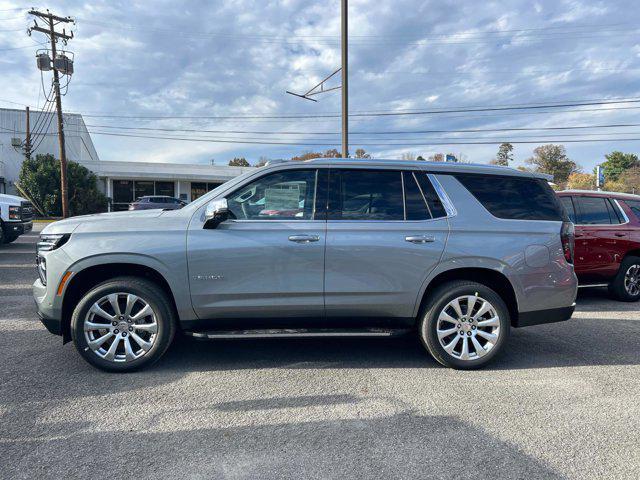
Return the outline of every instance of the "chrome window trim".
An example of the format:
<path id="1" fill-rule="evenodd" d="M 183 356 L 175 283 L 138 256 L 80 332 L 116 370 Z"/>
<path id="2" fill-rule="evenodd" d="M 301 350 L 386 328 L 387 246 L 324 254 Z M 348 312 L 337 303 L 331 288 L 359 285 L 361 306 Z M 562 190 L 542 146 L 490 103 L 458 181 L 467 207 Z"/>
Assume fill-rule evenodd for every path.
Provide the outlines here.
<path id="1" fill-rule="evenodd" d="M 629 218 L 624 210 L 621 206 L 618 201 L 618 199 L 612 198 L 614 199 L 610 199 L 616 208 L 617 206 L 618 212 L 622 214 L 622 218 L 625 220 L 622 224 L 621 222 L 620 225 L 624 225 L 629 223 L 630 222 Z"/>
<path id="2" fill-rule="evenodd" d="M 457 215 L 457 211 L 455 207 L 451 201 L 448 195 L 438 180 L 432 173 L 427 173 L 427 177 L 431 182 L 437 194 L 445 209 L 447 216 L 438 218 L 448 218 L 453 217 Z"/>

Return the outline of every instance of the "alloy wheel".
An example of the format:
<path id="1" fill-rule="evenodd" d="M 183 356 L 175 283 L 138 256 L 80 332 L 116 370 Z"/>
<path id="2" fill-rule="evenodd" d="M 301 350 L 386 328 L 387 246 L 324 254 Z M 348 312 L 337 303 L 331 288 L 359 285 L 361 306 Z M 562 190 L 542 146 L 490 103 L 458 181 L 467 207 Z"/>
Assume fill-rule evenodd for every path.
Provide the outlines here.
<path id="1" fill-rule="evenodd" d="M 134 294 L 122 292 L 107 295 L 94 302 L 86 314 L 83 325 L 85 339 L 89 348 L 100 358 L 113 362 L 131 362 L 144 356 L 153 346 L 157 337 L 158 325 L 156 313 L 146 300 Z"/>
<path id="2" fill-rule="evenodd" d="M 467 361 L 479 359 L 487 354 L 497 343 L 501 333 L 500 328 L 500 319 L 494 306 L 487 300 L 477 295 L 464 295 L 456 298 L 449 302 L 441 311 L 438 317 L 436 331 L 439 342 L 443 349 L 454 358 Z"/>
<path id="3" fill-rule="evenodd" d="M 630 266 L 627 270 L 625 274 L 624 281 L 624 285 L 626 292 L 630 295 L 634 297 L 640 295 L 640 265 L 636 264 Z"/>

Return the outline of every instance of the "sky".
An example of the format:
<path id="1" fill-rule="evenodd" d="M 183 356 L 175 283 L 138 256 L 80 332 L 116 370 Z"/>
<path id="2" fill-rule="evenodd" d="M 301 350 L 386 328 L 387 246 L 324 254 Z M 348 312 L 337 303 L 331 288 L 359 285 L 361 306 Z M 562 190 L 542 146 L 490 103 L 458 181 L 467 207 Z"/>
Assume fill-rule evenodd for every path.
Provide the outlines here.
<path id="1" fill-rule="evenodd" d="M 361 147 L 377 158 L 400 158 L 406 153 L 427 157 L 435 153 L 453 153 L 470 162 L 489 163 L 501 141 L 535 143 L 514 143 L 515 166 L 524 164 L 536 146 L 551 142 L 564 144 L 569 157 L 589 172 L 612 150 L 640 153 L 640 126 L 640 69 L 640 4 L 635 0 L 589 1 L 585 0 L 491 1 L 350 0 L 349 5 L 349 54 L 350 152 Z M 340 148 L 340 89 L 320 95 L 316 103 L 285 94 L 285 90 L 304 92 L 340 66 L 340 2 L 300 0 L 152 1 L 66 1 L 34 5 L 75 19 L 74 37 L 65 48 L 73 53 L 75 71 L 63 100 L 64 110 L 83 114 L 101 160 L 226 164 L 233 157 L 245 157 L 253 164 L 260 158 L 289 158 L 304 152 Z M 24 30 L 34 21 L 27 13 L 30 3 L 0 0 L 0 108 L 42 107 L 52 76 L 37 71 L 34 54 L 46 37 L 36 32 L 29 38 Z M 513 110 L 485 110 L 515 105 L 620 102 L 624 103 Z M 569 127 L 595 126 L 587 129 L 494 131 L 500 129 Z M 485 111 L 432 113 L 444 110 L 469 110 L 469 106 Z M 327 86 L 339 86 L 339 74 Z M 599 125 L 639 125 L 608 128 Z"/>

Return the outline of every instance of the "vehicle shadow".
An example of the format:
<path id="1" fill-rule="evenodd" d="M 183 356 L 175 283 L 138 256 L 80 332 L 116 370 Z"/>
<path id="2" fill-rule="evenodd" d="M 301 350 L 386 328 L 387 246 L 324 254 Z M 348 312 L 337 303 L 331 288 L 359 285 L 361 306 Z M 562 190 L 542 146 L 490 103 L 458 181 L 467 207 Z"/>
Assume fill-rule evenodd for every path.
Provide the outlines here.
<path id="1" fill-rule="evenodd" d="M 613 299 L 610 295 L 606 287 L 595 287 L 591 288 L 582 288 L 578 290 L 578 295 L 576 301 L 576 311 L 581 312 L 636 312 L 640 319 L 640 302 L 624 302 Z"/>
<path id="2" fill-rule="evenodd" d="M 425 416 L 410 410 L 378 415 L 379 411 L 364 417 L 360 413 L 367 399 L 345 398 L 343 405 L 331 405 L 332 399 L 320 394 L 312 399 L 315 406 L 328 406 L 321 417 L 309 418 L 304 410 L 287 410 L 299 401 L 294 398 L 280 398 L 271 400 L 283 411 L 262 411 L 262 405 L 238 404 L 238 414 L 221 418 L 216 407 L 186 412 L 180 410 L 160 412 L 163 428 L 156 429 L 151 425 L 140 425 L 134 429 L 124 425 L 113 431 L 87 423 L 80 428 L 75 423 L 69 428 L 64 422 L 55 425 L 55 430 L 40 436 L 5 437 L 2 447 L 4 451 L 0 472 L 2 478 L 29 478 L 40 475 L 44 468 L 50 477 L 94 477 L 96 472 L 107 471 L 114 477 L 129 477 L 134 471 L 139 478 L 269 478 L 289 479 L 400 478 L 500 478 L 509 479 L 538 478 L 553 479 L 562 477 L 547 465 L 474 425 L 452 416 Z M 73 457 L 89 461 L 72 460 L 59 452 L 73 452 Z M 58 430 L 74 433 L 57 436 Z M 184 422 L 185 415 L 189 415 L 191 422 Z"/>
<path id="3" fill-rule="evenodd" d="M 426 352 L 416 336 L 409 335 L 404 337 L 379 339 L 338 339 L 234 340 L 200 341 L 184 337 L 177 340 L 167 354 L 155 368 L 171 372 L 180 371 L 233 370 L 260 368 L 314 369 L 337 368 L 435 368 L 441 367 Z M 486 368 L 493 369 L 553 368 L 561 366 L 636 365 L 640 362 L 638 352 L 637 339 L 640 335 L 640 320 L 589 317 L 572 319 L 566 322 L 511 330 L 511 336 L 505 352 Z"/>

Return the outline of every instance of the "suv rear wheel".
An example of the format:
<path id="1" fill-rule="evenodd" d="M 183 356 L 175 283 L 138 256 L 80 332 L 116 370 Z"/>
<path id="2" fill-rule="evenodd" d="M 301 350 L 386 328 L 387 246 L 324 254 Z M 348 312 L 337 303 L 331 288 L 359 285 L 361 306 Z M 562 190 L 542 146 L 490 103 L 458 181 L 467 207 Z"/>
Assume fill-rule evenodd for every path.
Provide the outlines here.
<path id="1" fill-rule="evenodd" d="M 465 281 L 447 282 L 439 287 L 432 294 L 419 325 L 422 342 L 433 357 L 444 366 L 460 369 L 472 369 L 482 367 L 500 353 L 508 339 L 510 326 L 510 318 L 508 309 L 500 296 L 487 286 L 475 282 Z"/>
<path id="2" fill-rule="evenodd" d="M 640 300 L 640 257 L 630 256 L 623 260 L 616 276 L 609 286 L 610 293 L 618 300 L 631 302 Z"/>
<path id="3" fill-rule="evenodd" d="M 110 280 L 98 285 L 85 294 L 74 310 L 71 323 L 71 331 L 74 344 L 82 356 L 91 364 L 103 370 L 120 372 L 136 370 L 157 361 L 165 352 L 169 346 L 175 333 L 175 320 L 173 310 L 164 292 L 152 282 L 134 277 L 123 277 Z"/>

